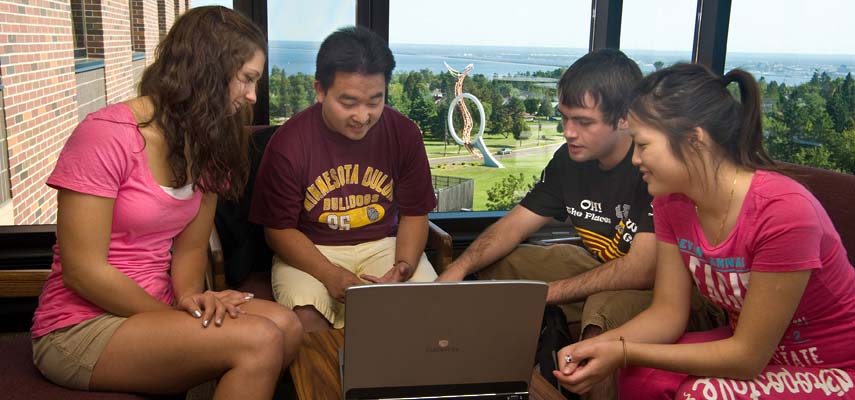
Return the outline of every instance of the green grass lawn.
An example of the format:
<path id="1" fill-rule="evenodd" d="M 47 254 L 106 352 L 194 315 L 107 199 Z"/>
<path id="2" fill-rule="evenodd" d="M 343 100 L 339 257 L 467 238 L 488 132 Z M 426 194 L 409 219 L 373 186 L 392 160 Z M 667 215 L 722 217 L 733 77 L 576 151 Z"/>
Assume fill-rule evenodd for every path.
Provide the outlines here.
<path id="1" fill-rule="evenodd" d="M 551 157 L 552 153 L 544 153 L 524 157 L 506 158 L 500 161 L 506 168 L 502 169 L 485 167 L 476 162 L 477 166 L 472 165 L 472 162 L 463 163 L 447 164 L 431 169 L 432 174 L 438 176 L 450 176 L 474 179 L 475 183 L 473 206 L 473 210 L 481 211 L 486 210 L 487 190 L 510 174 L 518 174 L 522 172 L 526 183 L 533 180 L 532 176 L 540 177 L 540 173 Z"/>
<path id="2" fill-rule="evenodd" d="M 490 153 L 494 154 L 502 148 L 507 147 L 513 150 L 524 148 L 528 148 L 556 143 L 563 142 L 563 135 L 555 130 L 554 122 L 544 122 L 542 125 L 542 130 L 538 132 L 536 122 L 529 124 L 531 134 L 529 139 L 519 141 L 515 139 L 510 135 L 506 138 L 500 134 L 483 134 L 484 141 Z M 442 139 L 429 137 L 424 139 L 425 147 L 429 158 L 437 158 L 447 156 L 465 155 L 469 152 L 462 146 L 458 146 L 451 138 L 451 142 L 445 147 Z M 547 140 L 539 140 L 539 136 L 545 136 Z"/>

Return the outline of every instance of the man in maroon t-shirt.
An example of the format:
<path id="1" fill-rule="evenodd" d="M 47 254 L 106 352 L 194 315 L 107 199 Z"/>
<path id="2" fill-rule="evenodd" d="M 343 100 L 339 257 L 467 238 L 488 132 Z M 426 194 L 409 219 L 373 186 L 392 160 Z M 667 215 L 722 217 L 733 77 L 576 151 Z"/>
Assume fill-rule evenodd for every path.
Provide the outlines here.
<path id="1" fill-rule="evenodd" d="M 317 57 L 315 89 L 318 102 L 290 119 L 277 130 L 267 147 L 257 174 L 250 216 L 250 221 L 263 225 L 268 243 L 275 253 L 272 270 L 272 284 L 277 301 L 295 310 L 306 331 L 344 327 L 344 294 L 347 287 L 373 282 L 433 281 L 437 276 L 423 252 L 427 236 L 427 215 L 436 205 L 427 157 L 419 129 L 413 122 L 384 104 L 385 93 L 395 62 L 386 41 L 367 29 L 350 27 L 339 30 L 324 39 Z"/>

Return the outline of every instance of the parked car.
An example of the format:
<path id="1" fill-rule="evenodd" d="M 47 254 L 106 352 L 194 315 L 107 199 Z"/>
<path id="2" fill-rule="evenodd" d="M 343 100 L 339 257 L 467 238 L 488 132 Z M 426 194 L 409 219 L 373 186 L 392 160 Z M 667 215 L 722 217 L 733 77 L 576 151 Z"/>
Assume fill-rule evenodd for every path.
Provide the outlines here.
<path id="1" fill-rule="evenodd" d="M 497 151 L 496 155 L 506 155 L 511 153 L 511 149 L 507 147 L 506 147 Z"/>

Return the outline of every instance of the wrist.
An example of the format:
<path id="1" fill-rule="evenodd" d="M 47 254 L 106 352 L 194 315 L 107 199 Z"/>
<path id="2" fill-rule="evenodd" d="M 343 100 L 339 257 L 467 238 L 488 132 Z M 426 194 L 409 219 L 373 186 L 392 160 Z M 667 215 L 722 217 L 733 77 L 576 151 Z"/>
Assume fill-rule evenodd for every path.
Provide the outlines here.
<path id="1" fill-rule="evenodd" d="M 458 261 L 454 261 L 446 267 L 446 271 L 453 274 L 458 275 L 462 278 L 472 273 L 467 265 Z"/>
<path id="2" fill-rule="evenodd" d="M 619 338 L 620 344 L 622 348 L 623 368 L 627 368 L 627 349 L 625 337 L 621 336 Z"/>

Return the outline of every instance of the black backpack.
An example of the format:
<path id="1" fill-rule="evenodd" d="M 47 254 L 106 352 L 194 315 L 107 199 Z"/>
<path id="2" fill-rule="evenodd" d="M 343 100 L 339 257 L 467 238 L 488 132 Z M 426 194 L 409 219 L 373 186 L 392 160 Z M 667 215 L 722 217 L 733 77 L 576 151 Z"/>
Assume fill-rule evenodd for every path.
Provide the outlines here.
<path id="1" fill-rule="evenodd" d="M 535 366 L 541 375 L 562 394 L 568 399 L 579 399 L 579 396 L 570 392 L 561 386 L 551 372 L 558 368 L 557 352 L 562 348 L 574 342 L 575 341 L 569 332 L 566 318 L 562 310 L 557 306 L 553 305 L 549 305 L 545 307 L 542 324 L 535 357 Z"/>

